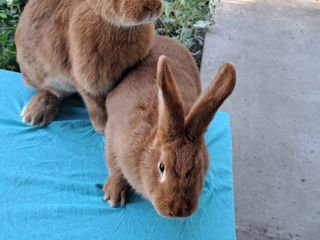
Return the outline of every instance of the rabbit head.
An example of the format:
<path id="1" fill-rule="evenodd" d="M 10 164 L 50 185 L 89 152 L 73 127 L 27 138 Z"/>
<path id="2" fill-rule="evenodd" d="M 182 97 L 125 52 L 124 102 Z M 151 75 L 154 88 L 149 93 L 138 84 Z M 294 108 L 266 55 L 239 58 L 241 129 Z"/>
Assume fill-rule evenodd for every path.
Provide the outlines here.
<path id="1" fill-rule="evenodd" d="M 165 57 L 161 56 L 158 62 L 157 85 L 158 83 L 158 123 L 154 135 L 154 139 L 149 143 L 143 157 L 147 163 L 141 177 L 145 192 L 159 214 L 168 217 L 187 217 L 194 213 L 198 205 L 198 201 L 204 185 L 205 176 L 209 166 L 208 154 L 204 139 L 204 135 L 210 122 L 218 109 L 224 101 L 231 93 L 235 85 L 236 77 L 235 70 L 232 64 L 227 63 L 221 67 L 214 80 L 206 90 L 196 101 L 188 114 L 185 116 L 182 100 L 178 89 L 167 61 Z"/>
<path id="2" fill-rule="evenodd" d="M 115 25 L 122 26 L 133 26 L 147 23 L 152 22 L 158 18 L 161 14 L 162 10 L 162 0 L 87 0 L 87 2 L 94 10 L 98 14 L 103 17 L 109 22 Z"/>

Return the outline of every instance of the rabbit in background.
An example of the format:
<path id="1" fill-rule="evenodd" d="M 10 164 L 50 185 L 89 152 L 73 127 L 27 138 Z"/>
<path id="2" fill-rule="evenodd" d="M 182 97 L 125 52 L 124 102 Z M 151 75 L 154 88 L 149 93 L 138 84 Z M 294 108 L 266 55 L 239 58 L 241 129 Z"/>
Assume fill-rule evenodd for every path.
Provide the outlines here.
<path id="1" fill-rule="evenodd" d="M 132 187 L 145 198 L 152 202 L 157 212 L 161 215 L 168 217 L 187 217 L 194 213 L 198 206 L 198 202 L 204 183 L 205 176 L 209 165 L 209 158 L 204 136 L 208 126 L 218 109 L 224 101 L 233 91 L 236 81 L 236 74 L 234 66 L 229 63 L 223 64 L 210 86 L 201 94 L 201 86 L 199 74 L 196 64 L 188 50 L 178 42 L 166 37 L 157 36 L 149 54 L 143 61 L 128 72 L 117 86 L 107 97 L 106 106 L 109 117 L 105 130 L 106 144 L 106 158 L 109 171 L 109 175 L 103 189 L 105 193 L 104 199 L 109 201 L 111 206 L 125 203 L 127 191 Z"/>
<path id="2" fill-rule="evenodd" d="M 39 90 L 23 110 L 21 114 L 24 122 L 33 125 L 46 125 L 50 123 L 58 111 L 58 103 L 65 97 L 76 92 L 80 93 L 85 103 L 95 130 L 103 134 L 107 117 L 104 104 L 107 94 L 119 80 L 125 71 L 146 57 L 152 45 L 154 38 L 154 20 L 160 16 L 162 9 L 162 0 L 156 0 L 29 0 L 21 16 L 16 32 L 17 60 L 20 65 L 21 72 L 26 85 Z"/>

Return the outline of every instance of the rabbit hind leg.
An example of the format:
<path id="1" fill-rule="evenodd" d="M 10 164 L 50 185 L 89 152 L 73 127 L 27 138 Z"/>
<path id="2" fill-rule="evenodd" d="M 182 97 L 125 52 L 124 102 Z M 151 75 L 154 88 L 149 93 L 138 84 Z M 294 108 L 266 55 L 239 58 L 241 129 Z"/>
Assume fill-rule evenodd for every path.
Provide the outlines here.
<path id="1" fill-rule="evenodd" d="M 76 92 L 76 90 L 70 82 L 63 76 L 59 74 L 53 77 L 48 77 L 43 80 L 41 84 L 36 84 L 40 82 L 38 80 L 35 85 L 33 81 L 29 78 L 23 78 L 33 87 L 40 90 L 35 94 L 31 100 L 24 108 L 21 113 L 22 118 L 24 122 L 32 126 L 36 125 L 45 126 L 50 123 L 58 112 L 58 104 L 64 97 L 68 95 Z"/>

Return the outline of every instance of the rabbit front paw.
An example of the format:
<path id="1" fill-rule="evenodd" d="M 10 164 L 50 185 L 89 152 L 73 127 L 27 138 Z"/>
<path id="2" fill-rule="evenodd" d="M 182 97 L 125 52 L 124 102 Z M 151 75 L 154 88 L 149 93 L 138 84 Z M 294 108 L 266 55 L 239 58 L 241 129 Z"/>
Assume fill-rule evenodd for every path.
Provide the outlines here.
<path id="1" fill-rule="evenodd" d="M 125 179 L 121 176 L 109 176 L 106 183 L 103 188 L 104 193 L 105 192 L 104 196 L 104 200 L 109 202 L 109 203 L 111 207 L 115 207 L 119 205 L 123 206 L 125 204 L 126 200 L 126 195 L 129 190 L 130 190 L 130 186 Z"/>
<path id="2" fill-rule="evenodd" d="M 23 120 L 23 122 L 33 126 L 36 125 L 45 126 L 51 122 L 58 111 L 58 100 L 56 96 L 45 90 L 40 90 L 32 99 L 27 106 L 24 107 L 21 113 L 21 116 Z"/>

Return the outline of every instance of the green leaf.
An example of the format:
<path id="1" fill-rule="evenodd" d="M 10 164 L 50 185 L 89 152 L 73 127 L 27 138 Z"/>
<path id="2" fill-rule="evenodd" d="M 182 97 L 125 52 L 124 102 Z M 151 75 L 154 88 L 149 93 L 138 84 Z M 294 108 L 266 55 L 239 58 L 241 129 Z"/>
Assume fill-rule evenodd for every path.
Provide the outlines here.
<path id="1" fill-rule="evenodd" d="M 165 17 L 161 19 L 163 20 L 162 21 L 165 23 L 173 23 L 175 20 L 173 18 Z"/>
<path id="2" fill-rule="evenodd" d="M 5 13 L 1 12 L 0 13 L 0 18 L 5 19 L 7 19 L 7 15 Z"/>
<path id="3" fill-rule="evenodd" d="M 184 30 L 184 35 L 182 36 L 186 39 L 187 39 L 191 38 L 193 33 L 193 29 L 189 28 L 188 28 Z"/>
<path id="4" fill-rule="evenodd" d="M 8 36 L 6 35 L 0 35 L 0 41 L 1 41 L 4 46 L 8 40 Z"/>
<path id="5" fill-rule="evenodd" d="M 195 44 L 193 40 L 191 39 L 187 39 L 182 42 L 183 44 L 184 45 L 189 49 Z"/>
<path id="6" fill-rule="evenodd" d="M 178 41 L 179 39 L 179 37 L 178 36 L 174 36 L 171 38 Z"/>
<path id="7" fill-rule="evenodd" d="M 198 28 L 205 28 L 209 26 L 210 24 L 210 22 L 209 21 L 205 21 L 199 20 L 201 21 L 197 21 L 193 26 L 193 27 Z"/>

